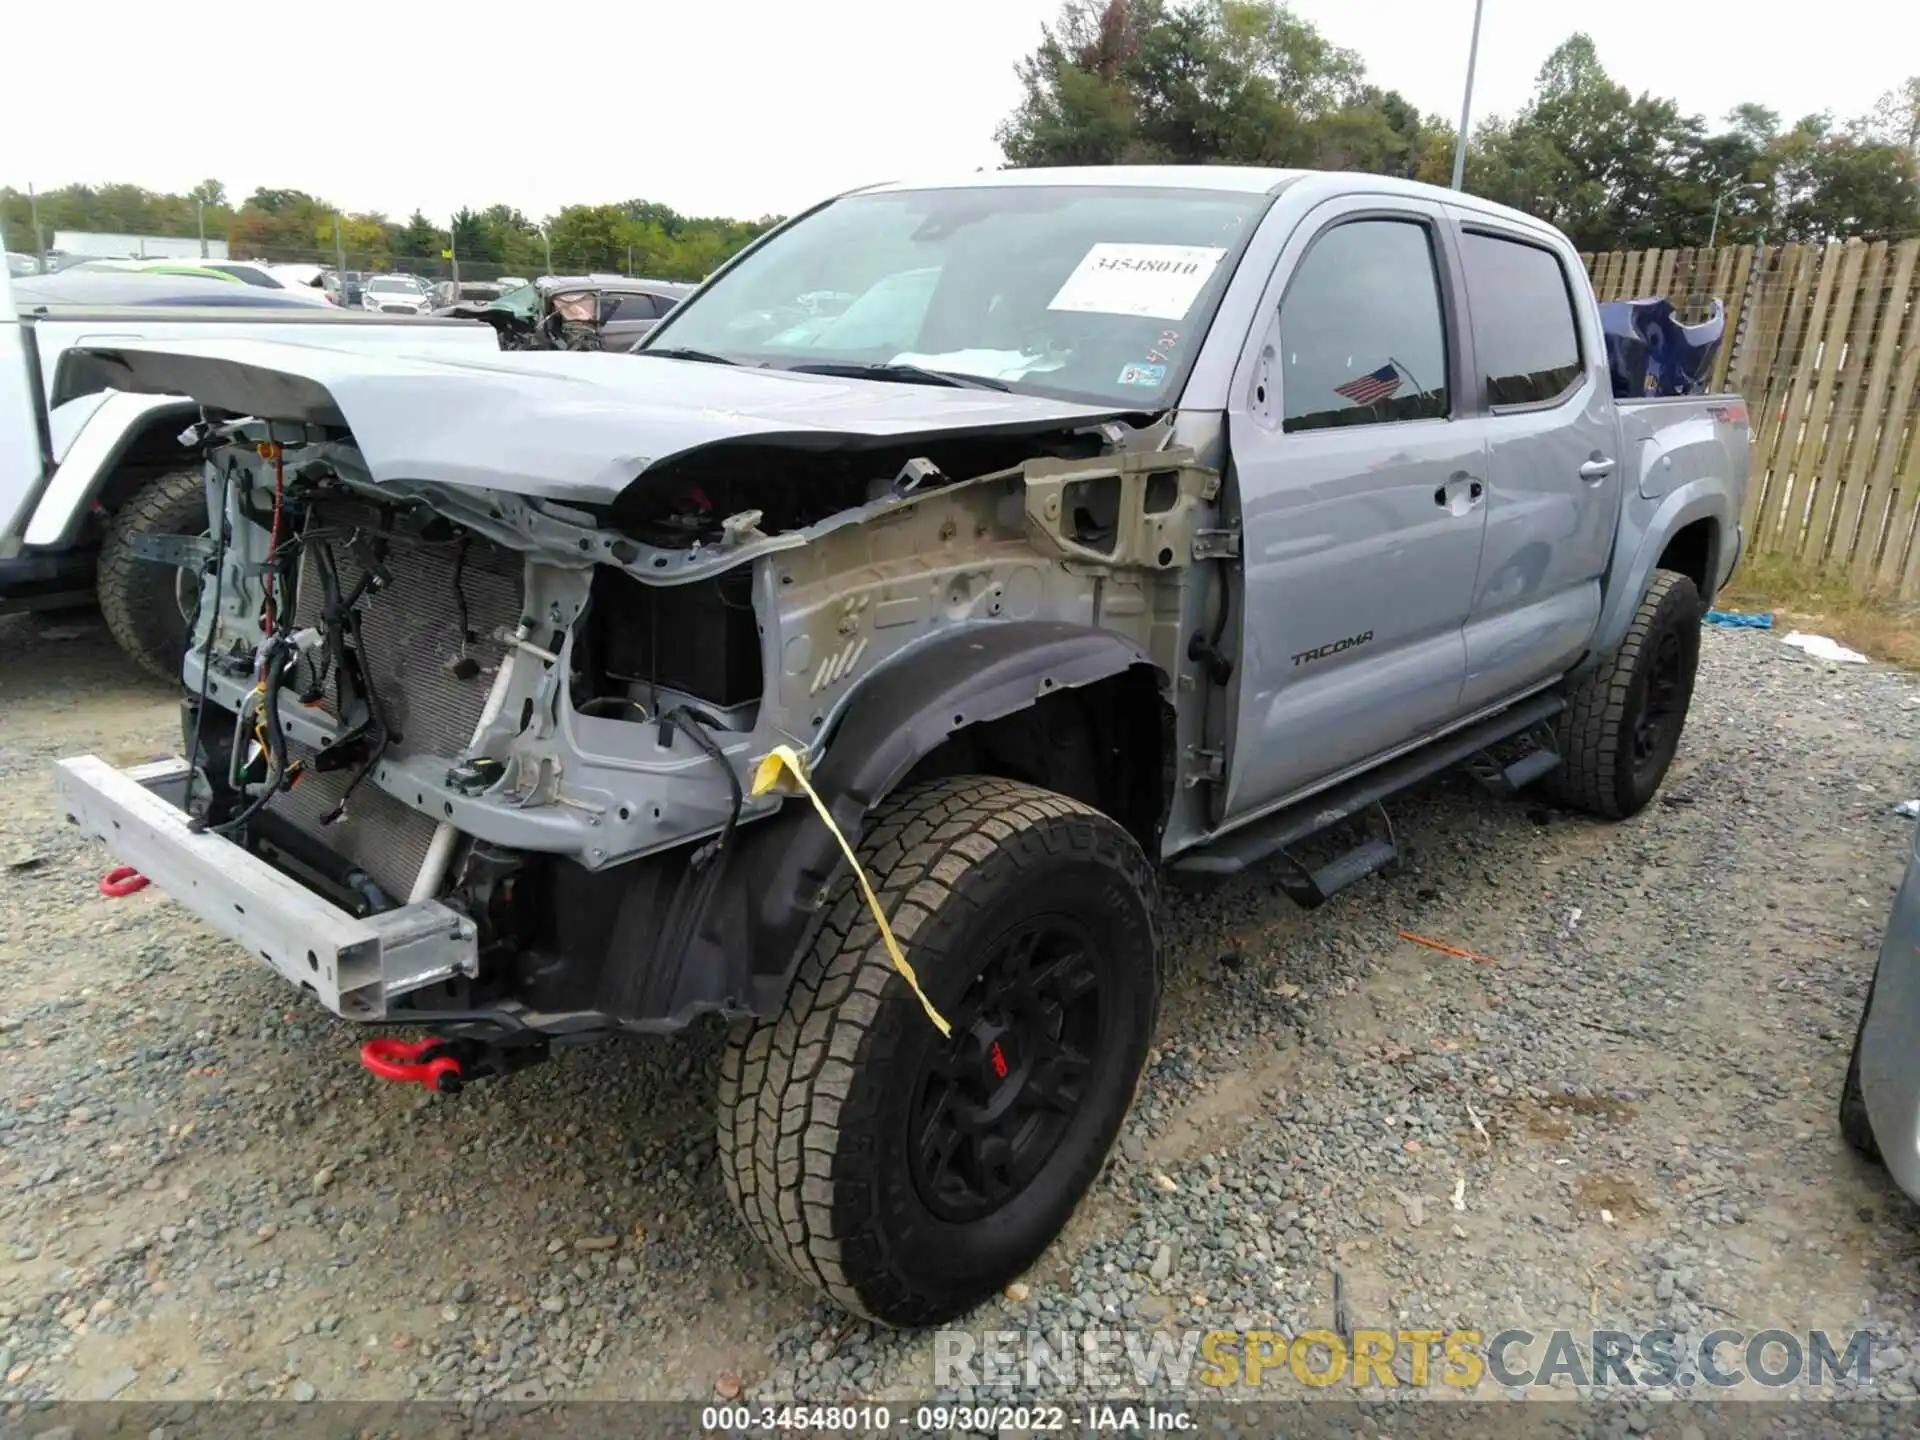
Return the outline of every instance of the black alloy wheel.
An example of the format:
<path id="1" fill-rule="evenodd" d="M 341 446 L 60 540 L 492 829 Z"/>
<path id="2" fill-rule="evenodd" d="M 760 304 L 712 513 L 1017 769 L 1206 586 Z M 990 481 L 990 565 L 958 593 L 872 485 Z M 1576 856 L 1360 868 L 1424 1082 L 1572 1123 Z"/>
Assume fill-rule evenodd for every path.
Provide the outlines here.
<path id="1" fill-rule="evenodd" d="M 1087 1081 L 1104 1046 L 1110 1007 L 1104 1007 L 1087 931 L 1069 916 L 1047 915 L 1017 925 L 994 944 L 961 1003 L 948 1018 L 954 1034 L 921 1068 L 912 1115 L 910 1155 L 916 1189 L 931 1213 L 957 1224 L 988 1217 L 1028 1187 L 1055 1151 L 1085 1095 Z"/>
<path id="2" fill-rule="evenodd" d="M 1633 731 L 1633 761 L 1637 779 L 1643 782 L 1657 763 L 1663 770 L 1677 745 L 1691 698 L 1680 633 L 1670 629 L 1659 633 L 1650 663 L 1645 698 Z"/>

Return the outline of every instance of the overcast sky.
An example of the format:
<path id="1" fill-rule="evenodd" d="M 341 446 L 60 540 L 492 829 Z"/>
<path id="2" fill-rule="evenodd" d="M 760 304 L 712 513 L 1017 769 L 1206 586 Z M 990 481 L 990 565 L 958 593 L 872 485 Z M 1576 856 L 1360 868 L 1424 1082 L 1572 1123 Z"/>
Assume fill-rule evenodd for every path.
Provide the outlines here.
<path id="1" fill-rule="evenodd" d="M 651 198 L 688 213 L 748 216 L 787 212 L 849 185 L 996 165 L 993 128 L 1018 99 L 1012 63 L 1034 45 L 1057 0 L 713 0 L 689 5 L 580 0 L 501 8 L 392 1 L 376 7 L 201 0 L 185 9 L 116 0 L 77 4 L 20 3 L 5 20 L 9 64 L 0 83 L 5 119 L 0 180 L 18 186 L 123 180 L 170 191 L 218 176 L 237 200 L 260 185 L 302 188 L 345 208 L 404 217 L 416 204 L 440 220 L 462 204 L 512 203 L 537 220 L 564 204 Z M 1516 109 L 1549 51 L 1577 27 L 1592 33 L 1608 71 L 1636 92 L 1650 89 L 1716 121 L 1733 103 L 1754 99 L 1793 119 L 1816 109 L 1856 114 L 1920 65 L 1920 7 L 1907 0 L 1687 0 L 1672 6 L 1486 0 L 1474 114 Z M 1294 10 L 1364 58 L 1371 79 L 1429 110 L 1458 115 L 1473 0 L 1296 0 Z"/>

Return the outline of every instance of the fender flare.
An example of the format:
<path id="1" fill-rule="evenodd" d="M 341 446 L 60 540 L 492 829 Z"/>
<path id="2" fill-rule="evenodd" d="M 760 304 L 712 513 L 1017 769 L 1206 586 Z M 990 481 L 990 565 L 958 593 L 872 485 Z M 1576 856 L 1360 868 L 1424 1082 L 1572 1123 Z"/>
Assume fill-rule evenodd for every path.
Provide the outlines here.
<path id="1" fill-rule="evenodd" d="M 956 730 L 1021 711 L 1049 694 L 1090 684 L 1143 665 L 1162 675 L 1143 650 L 1113 632 L 1059 622 L 1005 621 L 956 628 L 902 653 L 866 676 L 842 702 L 813 768 L 812 782 L 845 835 L 858 836 L 870 811 Z M 658 954 L 634 1000 L 640 1013 L 673 1029 L 708 1008 L 769 1017 L 779 1014 L 799 961 L 825 918 L 824 901 L 844 861 L 837 842 L 807 803 L 790 801 L 775 815 L 740 830 L 703 921 L 673 955 Z M 632 908 L 616 927 L 607 963 L 665 935 L 666 896 L 643 880 L 631 894 Z"/>
<path id="2" fill-rule="evenodd" d="M 1670 540 L 1688 525 L 1704 518 L 1715 522 L 1707 574 L 1718 577 L 1725 548 L 1738 520 L 1730 514 L 1724 481 L 1707 476 L 1682 485 L 1661 499 L 1635 540 L 1627 525 L 1623 524 L 1590 654 L 1595 657 L 1609 655 L 1622 644 L 1660 557 Z M 1628 544 L 1634 545 L 1631 554 L 1625 554 Z"/>
<path id="3" fill-rule="evenodd" d="M 1134 643 L 1113 632 L 1063 622 L 1011 621 L 969 626 L 939 634 L 876 669 L 850 693 L 830 722 L 813 779 L 840 824 L 857 823 L 923 759 L 961 728 L 998 719 L 1031 706 L 1046 695 L 1103 680 L 1139 664 L 1159 669 Z"/>
<path id="4" fill-rule="evenodd" d="M 200 414 L 197 403 L 183 396 L 115 392 L 98 405 L 76 433 L 36 499 L 22 537 L 25 546 L 60 549 L 74 543 L 90 509 L 134 444 L 158 425 L 190 422 Z M 189 452 L 183 451 L 183 462 L 192 460 Z"/>
<path id="5" fill-rule="evenodd" d="M 1115 633 L 1062 622 L 1010 621 L 963 627 L 932 638 L 872 672 L 843 702 L 813 770 L 813 782 L 844 834 L 858 836 L 870 812 L 923 760 L 958 730 L 1024 710 L 1048 694 L 1097 682 L 1151 661 L 1136 645 Z M 767 831 L 755 859 L 742 873 L 758 932 L 747 951 L 759 965 L 773 965 L 780 997 L 815 926 L 819 902 L 844 862 L 835 839 L 807 805 L 789 804 L 782 815 L 748 832 Z"/>

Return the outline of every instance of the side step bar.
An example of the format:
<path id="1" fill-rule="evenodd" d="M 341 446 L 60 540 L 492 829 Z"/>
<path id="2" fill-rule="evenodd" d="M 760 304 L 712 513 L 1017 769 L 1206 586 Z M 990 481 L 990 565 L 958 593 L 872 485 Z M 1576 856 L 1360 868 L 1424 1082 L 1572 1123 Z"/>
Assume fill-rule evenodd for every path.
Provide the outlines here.
<path id="1" fill-rule="evenodd" d="M 1334 895 L 1391 864 L 1398 852 L 1391 839 L 1373 835 L 1320 867 L 1309 869 L 1283 850 L 1279 857 L 1288 868 L 1279 877 L 1279 885 L 1297 905 L 1304 909 L 1316 909 Z"/>
<path id="2" fill-rule="evenodd" d="M 1471 767 L 1475 777 L 1490 793 L 1504 798 L 1513 794 L 1557 768 L 1561 762 L 1561 755 L 1547 742 L 1503 767 L 1491 757 L 1484 757 L 1484 763 L 1473 763 Z"/>
<path id="3" fill-rule="evenodd" d="M 1429 744 L 1223 836 L 1170 862 L 1176 876 L 1215 879 L 1236 875 L 1349 818 L 1380 805 L 1382 801 L 1439 772 L 1469 760 L 1481 752 L 1545 722 L 1565 708 L 1563 696 L 1543 693 L 1446 735 Z M 1375 834 L 1315 871 L 1287 857 L 1293 876 L 1280 882 L 1292 898 L 1309 908 L 1390 863 L 1396 853 L 1390 835 Z M 1498 773 L 1501 783 L 1517 788 L 1552 769 L 1560 759 L 1551 749 L 1531 752 Z"/>

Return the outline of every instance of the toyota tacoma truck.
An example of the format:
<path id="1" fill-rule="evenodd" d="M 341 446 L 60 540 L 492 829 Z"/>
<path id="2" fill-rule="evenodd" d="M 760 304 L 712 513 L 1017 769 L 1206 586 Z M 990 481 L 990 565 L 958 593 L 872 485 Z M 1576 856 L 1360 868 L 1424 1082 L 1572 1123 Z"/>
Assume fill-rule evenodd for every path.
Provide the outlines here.
<path id="1" fill-rule="evenodd" d="M 718 1149 L 732 1202 L 777 1261 L 862 1316 L 912 1326 L 958 1314 L 1035 1262 L 1101 1169 L 1143 1070 L 1162 984 L 1158 881 L 1265 872 L 1309 906 L 1393 861 L 1383 801 L 1442 768 L 1465 764 L 1501 791 L 1532 781 L 1592 815 L 1623 820 L 1648 804 L 1676 751 L 1694 683 L 1702 609 L 1737 561 L 1750 434 L 1731 394 L 1616 401 L 1594 299 L 1574 247 L 1544 223 L 1461 194 L 1373 176 L 1210 167 L 1000 172 L 842 194 L 771 231 L 713 275 L 631 355 L 522 352 L 440 358 L 250 340 L 106 342 L 67 356 L 58 391 L 191 396 L 212 519 L 183 677 L 184 758 L 122 772 L 88 755 L 58 765 L 66 812 L 121 859 L 339 1017 L 419 1033 L 369 1041 L 368 1067 L 445 1090 L 540 1059 L 563 1041 L 676 1032 L 707 1015 L 730 1024 L 718 1080 Z"/>
<path id="2" fill-rule="evenodd" d="M 174 557 L 177 540 L 207 533 L 201 458 L 179 442 L 199 408 L 185 396 L 95 392 L 48 409 L 48 391 L 68 348 L 127 339 L 204 339 L 243 335 L 358 349 L 499 349 L 494 330 L 474 323 L 365 316 L 247 284 L 134 273 L 69 270 L 53 276 L 1 280 L 0 441 L 10 461 L 0 472 L 0 613 L 98 602 L 109 630 L 128 655 L 154 676 L 177 680 L 195 591 L 176 568 L 146 561 Z"/>

